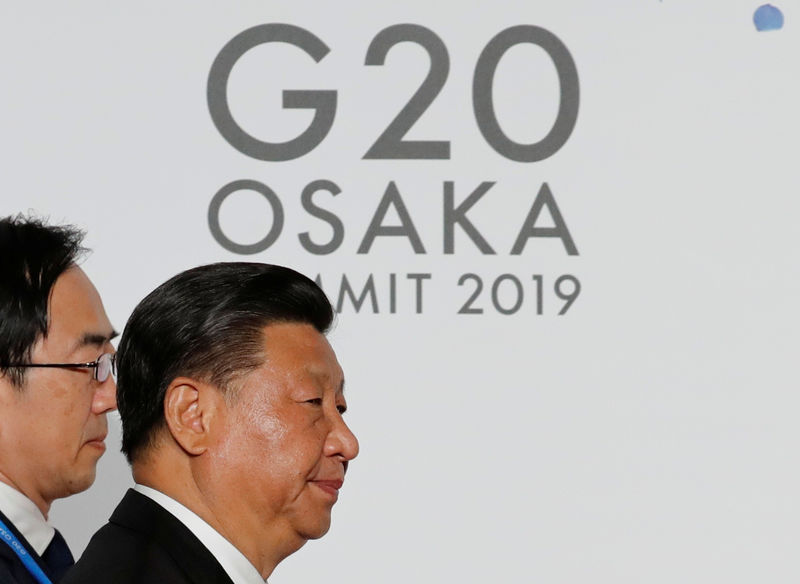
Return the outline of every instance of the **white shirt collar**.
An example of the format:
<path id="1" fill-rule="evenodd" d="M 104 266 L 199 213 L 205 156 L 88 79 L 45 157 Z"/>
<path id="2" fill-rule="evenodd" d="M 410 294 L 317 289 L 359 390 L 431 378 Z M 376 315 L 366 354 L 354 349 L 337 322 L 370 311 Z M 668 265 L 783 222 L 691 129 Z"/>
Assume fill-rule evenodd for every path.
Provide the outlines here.
<path id="1" fill-rule="evenodd" d="M 54 527 L 50 525 L 35 503 L 20 492 L 6 483 L 0 482 L 0 510 L 14 525 L 17 530 L 28 542 L 38 555 L 42 555 L 56 533 Z"/>
<path id="2" fill-rule="evenodd" d="M 226 539 L 201 518 L 183 505 L 165 494 L 144 485 L 136 484 L 134 490 L 150 498 L 181 521 L 201 542 L 212 554 L 235 584 L 264 584 L 265 582 L 258 571 L 242 553 Z"/>

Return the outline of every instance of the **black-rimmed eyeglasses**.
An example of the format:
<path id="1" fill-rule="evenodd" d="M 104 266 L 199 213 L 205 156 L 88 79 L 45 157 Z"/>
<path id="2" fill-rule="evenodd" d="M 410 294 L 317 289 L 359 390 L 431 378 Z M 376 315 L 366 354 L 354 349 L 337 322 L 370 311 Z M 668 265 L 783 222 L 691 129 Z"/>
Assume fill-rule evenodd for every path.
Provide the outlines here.
<path id="1" fill-rule="evenodd" d="M 110 354 L 106 353 L 99 356 L 96 361 L 87 363 L 49 363 L 45 364 L 33 363 L 26 363 L 5 365 L 6 368 L 16 367 L 23 368 L 90 368 L 94 370 L 93 375 L 94 379 L 101 383 L 106 381 L 110 375 L 116 376 L 116 354 Z"/>

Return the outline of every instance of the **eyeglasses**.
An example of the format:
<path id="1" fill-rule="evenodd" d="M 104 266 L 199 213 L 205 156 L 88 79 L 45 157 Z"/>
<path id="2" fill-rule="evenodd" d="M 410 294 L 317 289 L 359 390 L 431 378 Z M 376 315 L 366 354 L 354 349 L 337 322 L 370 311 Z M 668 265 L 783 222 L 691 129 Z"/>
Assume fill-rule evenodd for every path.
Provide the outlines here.
<path id="1" fill-rule="evenodd" d="M 87 363 L 59 363 L 37 364 L 31 363 L 15 364 L 5 365 L 6 368 L 16 367 L 33 368 L 93 368 L 93 378 L 101 383 L 106 381 L 110 375 L 116 376 L 116 354 L 110 354 L 106 353 L 99 356 L 96 361 Z"/>

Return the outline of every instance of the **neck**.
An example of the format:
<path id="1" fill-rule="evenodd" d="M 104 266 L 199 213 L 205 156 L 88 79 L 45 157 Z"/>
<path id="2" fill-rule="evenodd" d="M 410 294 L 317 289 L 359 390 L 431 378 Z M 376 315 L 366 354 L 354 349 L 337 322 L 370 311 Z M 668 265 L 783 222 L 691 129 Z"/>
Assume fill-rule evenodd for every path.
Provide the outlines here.
<path id="1" fill-rule="evenodd" d="M 219 489 L 219 471 L 215 471 L 216 480 L 208 481 L 205 473 L 197 472 L 197 467 L 203 467 L 195 457 L 188 457 L 181 451 L 168 453 L 170 446 L 162 444 L 158 448 L 157 456 L 148 456 L 147 452 L 142 459 L 132 462 L 133 477 L 136 483 L 155 489 L 180 503 L 201 518 L 242 553 L 266 580 L 280 562 L 303 545 L 306 541 L 296 537 L 287 537 L 285 532 L 264 518 L 241 512 L 231 494 L 235 489 Z"/>
<path id="2" fill-rule="evenodd" d="M 25 488 L 21 482 L 14 481 L 8 474 L 1 470 L 0 471 L 0 482 L 10 486 L 32 501 L 39 509 L 46 520 L 48 516 L 49 511 L 52 501 L 46 499 L 32 488 Z"/>

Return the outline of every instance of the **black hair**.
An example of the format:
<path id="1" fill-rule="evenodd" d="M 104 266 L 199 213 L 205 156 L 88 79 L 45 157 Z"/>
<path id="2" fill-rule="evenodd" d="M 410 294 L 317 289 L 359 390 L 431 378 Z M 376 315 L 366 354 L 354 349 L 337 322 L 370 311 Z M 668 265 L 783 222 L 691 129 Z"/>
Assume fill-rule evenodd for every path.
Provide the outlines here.
<path id="1" fill-rule="evenodd" d="M 16 388 L 23 388 L 26 369 L 12 366 L 16 364 L 29 362 L 32 348 L 39 339 L 47 336 L 49 299 L 54 283 L 63 272 L 73 265 L 86 250 L 81 245 L 85 233 L 70 225 L 52 226 L 35 217 L 28 217 L 21 215 L 0 218 L 0 375 L 7 377 Z"/>
<path id="2" fill-rule="evenodd" d="M 285 322 L 308 323 L 324 335 L 333 321 L 333 309 L 323 291 L 310 279 L 289 268 L 258 263 L 237 262 L 210 264 L 182 272 L 160 286 L 138 304 L 126 325 L 118 347 L 117 403 L 123 426 L 122 451 L 131 463 L 154 443 L 165 423 L 163 405 L 167 387 L 176 377 L 185 376 L 211 383 L 224 393 L 237 378 L 261 365 L 263 361 L 263 328 L 270 324 Z"/>

